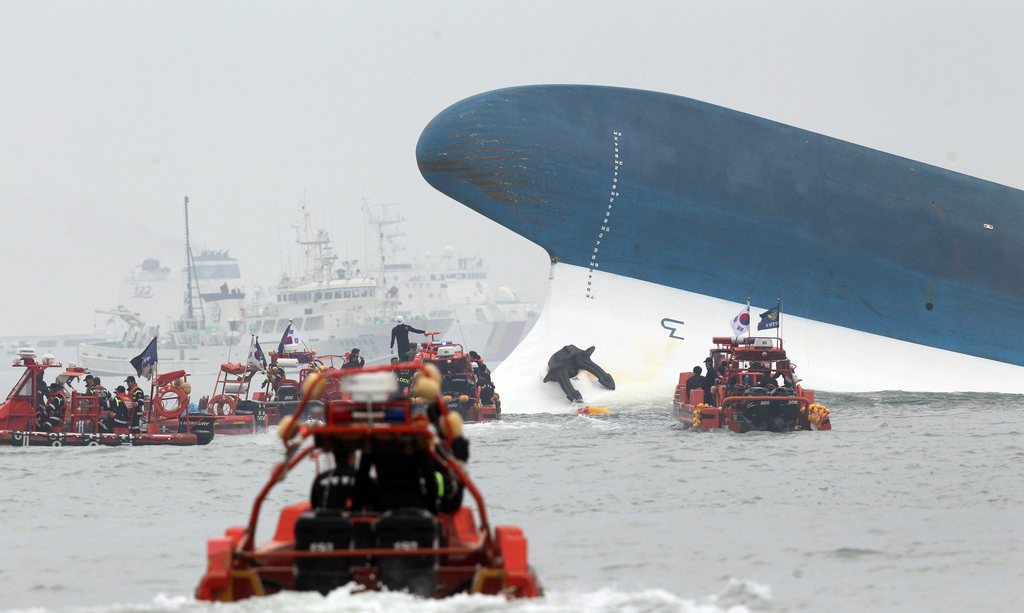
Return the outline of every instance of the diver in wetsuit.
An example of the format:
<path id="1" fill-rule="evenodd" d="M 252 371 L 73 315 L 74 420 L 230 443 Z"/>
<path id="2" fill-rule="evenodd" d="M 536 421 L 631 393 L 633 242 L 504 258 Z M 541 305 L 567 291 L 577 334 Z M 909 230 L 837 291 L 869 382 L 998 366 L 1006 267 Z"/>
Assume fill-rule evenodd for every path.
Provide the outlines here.
<path id="1" fill-rule="evenodd" d="M 414 356 L 411 353 L 412 346 L 409 340 L 409 332 L 414 332 L 420 334 L 426 334 L 423 330 L 416 329 L 404 323 L 404 318 L 401 316 L 396 316 L 395 321 L 396 324 L 392 330 L 390 348 L 394 349 L 397 341 L 399 358 L 403 361 L 411 360 Z"/>

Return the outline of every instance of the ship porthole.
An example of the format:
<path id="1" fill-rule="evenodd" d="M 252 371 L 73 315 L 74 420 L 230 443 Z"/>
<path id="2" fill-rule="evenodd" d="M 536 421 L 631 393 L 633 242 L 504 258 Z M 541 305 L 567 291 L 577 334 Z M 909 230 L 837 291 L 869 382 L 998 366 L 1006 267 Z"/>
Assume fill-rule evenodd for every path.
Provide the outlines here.
<path id="1" fill-rule="evenodd" d="M 926 310 L 930 311 L 933 310 L 934 306 L 932 302 L 927 302 L 925 305 Z"/>

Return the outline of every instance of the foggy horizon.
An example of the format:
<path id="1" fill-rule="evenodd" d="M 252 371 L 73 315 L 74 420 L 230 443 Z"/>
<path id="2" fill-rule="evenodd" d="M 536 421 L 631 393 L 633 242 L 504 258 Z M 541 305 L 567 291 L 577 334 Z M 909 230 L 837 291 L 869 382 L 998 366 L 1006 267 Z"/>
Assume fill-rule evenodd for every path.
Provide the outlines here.
<path id="1" fill-rule="evenodd" d="M 184 266 L 182 199 L 189 196 L 193 250 L 226 249 L 238 258 L 246 288 L 271 285 L 287 270 L 304 191 L 319 224 L 330 230 L 340 260 L 366 257 L 362 203 L 397 203 L 405 220 L 406 259 L 450 245 L 466 255 L 481 255 L 489 264 L 492 287 L 504 286 L 541 303 L 548 278 L 544 251 L 430 188 L 416 168 L 415 143 L 426 124 L 448 105 L 483 91 L 536 83 L 584 83 L 650 89 L 699 99 L 1020 189 L 1024 91 L 1007 69 L 1024 48 L 1017 31 L 1024 9 L 1011 2 L 937 8 L 928 2 L 864 2 L 850 7 L 807 2 L 712 4 L 524 2 L 503 6 L 469 2 L 379 3 L 370 5 L 237 3 L 3 3 L 0 8 L 0 196 L 8 229 L 2 264 L 10 297 L 0 309 L 0 336 L 91 332 L 96 309 L 116 306 L 119 280 L 148 257 L 176 271 Z"/>

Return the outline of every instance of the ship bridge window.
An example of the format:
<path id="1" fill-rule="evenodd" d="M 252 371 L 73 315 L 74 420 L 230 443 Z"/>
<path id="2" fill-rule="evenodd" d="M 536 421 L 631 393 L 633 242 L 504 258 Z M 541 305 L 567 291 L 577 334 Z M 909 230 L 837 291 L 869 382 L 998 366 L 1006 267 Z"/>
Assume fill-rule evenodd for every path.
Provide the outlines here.
<path id="1" fill-rule="evenodd" d="M 350 290 L 344 290 L 343 295 L 344 298 L 348 298 L 352 295 L 351 294 Z"/>
<path id="2" fill-rule="evenodd" d="M 288 320 L 286 319 L 279 319 L 277 322 L 277 327 L 276 331 L 279 332 L 284 332 L 288 324 Z"/>
<path id="3" fill-rule="evenodd" d="M 265 320 L 262 325 L 262 333 L 269 333 L 274 331 L 274 320 Z"/>
<path id="4" fill-rule="evenodd" d="M 324 296 L 322 292 L 315 292 L 313 296 L 313 300 L 314 302 L 318 302 L 322 300 Z"/>
<path id="5" fill-rule="evenodd" d="M 367 297 L 368 295 L 368 290 L 364 289 L 362 290 L 361 291 L 361 297 Z"/>
<path id="6" fill-rule="evenodd" d="M 297 331 L 297 330 L 301 330 L 304 319 L 302 318 L 296 318 L 292 320 L 293 329 Z"/>
<path id="7" fill-rule="evenodd" d="M 324 326 L 324 320 L 323 316 L 314 316 L 306 318 L 306 329 L 311 331 L 312 330 L 322 329 Z"/>

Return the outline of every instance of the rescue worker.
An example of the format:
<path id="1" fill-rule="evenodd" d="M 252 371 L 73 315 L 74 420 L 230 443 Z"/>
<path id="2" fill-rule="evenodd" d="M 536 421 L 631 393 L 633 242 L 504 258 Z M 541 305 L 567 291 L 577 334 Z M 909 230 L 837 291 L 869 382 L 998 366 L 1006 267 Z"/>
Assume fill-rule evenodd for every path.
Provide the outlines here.
<path id="1" fill-rule="evenodd" d="M 687 380 L 685 387 L 686 393 L 686 400 L 689 401 L 691 390 L 698 389 L 702 390 L 706 385 L 706 379 L 702 374 L 703 370 L 700 366 L 696 366 L 693 368 L 692 375 Z"/>
<path id="2" fill-rule="evenodd" d="M 347 357 L 346 362 L 342 365 L 342 369 L 363 368 L 365 361 L 360 354 L 360 350 L 357 348 L 353 348 L 349 353 Z"/>
<path id="3" fill-rule="evenodd" d="M 712 391 L 718 374 L 714 366 L 713 359 L 709 357 L 704 360 L 706 371 L 704 386 L 703 385 L 704 397 L 704 402 L 709 405 L 716 406 L 715 400 Z"/>
<path id="4" fill-rule="evenodd" d="M 476 377 L 477 383 L 480 387 L 480 400 L 481 404 L 487 405 L 492 403 L 495 389 L 491 377 L 491 372 L 477 352 L 470 350 L 469 355 Z"/>
<path id="5" fill-rule="evenodd" d="M 329 470 L 322 472 L 315 477 L 310 496 L 313 509 L 330 509 L 347 510 L 360 508 L 362 504 L 361 497 L 357 496 L 357 480 L 356 455 L 354 449 L 333 447 L 333 451 L 335 458 L 336 466 Z"/>
<path id="6" fill-rule="evenodd" d="M 356 480 L 361 483 L 370 483 L 370 469 L 375 469 L 377 477 L 375 491 L 368 492 L 368 507 L 382 512 L 402 508 L 423 508 L 433 513 L 437 511 L 439 484 L 434 462 L 429 454 L 410 444 L 391 444 L 384 448 L 377 447 L 370 452 L 363 451 Z M 436 398 L 440 388 L 438 383 L 432 398 Z M 424 398 L 432 397 L 424 394 Z"/>
<path id="7" fill-rule="evenodd" d="M 442 376 L 434 364 L 427 364 L 422 371 L 418 372 L 413 383 L 413 392 L 415 396 L 429 400 L 427 416 L 437 437 L 436 451 L 441 455 L 447 457 L 450 462 L 458 462 L 462 465 L 469 461 L 469 441 L 463 435 L 463 419 L 457 412 L 451 411 L 442 417 L 439 403 L 442 387 Z M 447 470 L 437 462 L 434 467 L 434 476 L 437 488 L 437 504 L 440 511 L 448 513 L 453 512 L 461 506 L 464 493 L 464 486 L 455 476 L 453 472 Z M 451 438 L 451 451 L 442 441 L 446 438 Z"/>
<path id="8" fill-rule="evenodd" d="M 396 377 L 399 387 L 399 392 L 398 397 L 403 398 L 409 396 L 414 371 L 406 369 L 396 371 Z M 399 363 L 399 359 L 396 357 L 391 357 L 391 364 L 394 365 Z"/>
<path id="9" fill-rule="evenodd" d="M 93 385 L 91 393 L 97 397 L 97 401 L 101 412 L 110 410 L 110 400 L 111 396 L 109 391 L 102 385 L 100 377 L 94 375 L 93 380 Z"/>
<path id="10" fill-rule="evenodd" d="M 48 399 L 46 405 L 38 409 L 36 413 L 36 430 L 43 432 L 51 432 L 61 429 L 65 420 L 67 402 L 66 399 L 66 394 L 59 383 L 53 382 L 49 387 Z"/>
<path id="11" fill-rule="evenodd" d="M 118 429 L 128 429 L 131 421 L 131 411 L 128 405 L 133 401 L 127 393 L 125 386 L 116 386 L 115 393 L 111 400 L 112 422 L 113 428 Z"/>
<path id="12" fill-rule="evenodd" d="M 131 425 L 130 430 L 132 434 L 140 434 L 143 415 L 144 413 L 145 395 L 144 391 L 138 385 L 134 376 L 128 376 L 125 381 L 128 385 L 128 393 L 131 399 Z"/>
<path id="13" fill-rule="evenodd" d="M 44 379 L 44 371 L 40 370 L 37 374 L 35 383 L 36 391 L 36 405 L 37 411 L 47 405 L 48 387 Z"/>
<path id="14" fill-rule="evenodd" d="M 392 351 L 395 349 L 396 341 L 398 346 L 398 356 L 402 362 L 411 360 L 415 357 L 412 353 L 413 346 L 409 343 L 409 332 L 414 332 L 420 334 L 425 334 L 425 331 L 414 328 L 404 323 L 404 318 L 396 315 L 395 320 L 396 324 L 392 330 L 390 347 Z"/>

